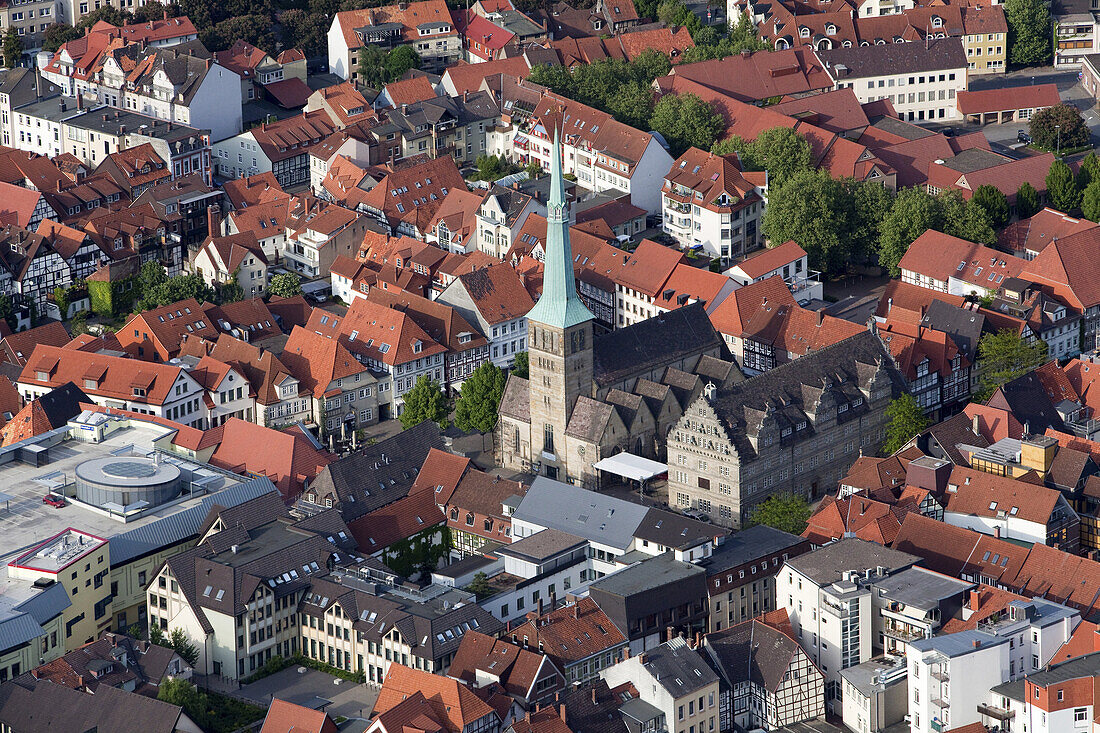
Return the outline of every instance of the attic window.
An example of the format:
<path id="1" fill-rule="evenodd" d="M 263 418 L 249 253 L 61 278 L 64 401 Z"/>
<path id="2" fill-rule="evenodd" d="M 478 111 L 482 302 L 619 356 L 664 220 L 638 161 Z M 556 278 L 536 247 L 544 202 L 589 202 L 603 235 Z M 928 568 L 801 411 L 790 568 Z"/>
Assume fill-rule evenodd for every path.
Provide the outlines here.
<path id="1" fill-rule="evenodd" d="M 997 501 L 992 501 L 989 506 L 989 510 L 991 511 L 995 510 L 997 506 Z"/>
<path id="2" fill-rule="evenodd" d="M 1011 507 L 1010 512 L 1009 511 L 1010 516 L 1014 516 L 1017 515 L 1018 511 L 1018 507 L 1015 506 Z"/>
<path id="3" fill-rule="evenodd" d="M 212 590 L 212 586 L 208 585 L 209 586 L 206 586 L 204 591 L 203 594 L 204 597 L 210 597 Z"/>
<path id="4" fill-rule="evenodd" d="M 216 594 L 215 601 L 219 601 L 223 600 L 225 591 L 223 589 L 219 589 Z"/>

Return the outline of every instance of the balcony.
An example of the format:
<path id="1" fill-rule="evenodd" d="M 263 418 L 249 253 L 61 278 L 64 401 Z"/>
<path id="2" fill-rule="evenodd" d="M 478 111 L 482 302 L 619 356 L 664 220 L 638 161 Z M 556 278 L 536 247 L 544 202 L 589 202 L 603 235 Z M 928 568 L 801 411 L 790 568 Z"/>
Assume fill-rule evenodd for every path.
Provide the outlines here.
<path id="1" fill-rule="evenodd" d="M 937 698 L 930 700 L 931 705 L 941 709 L 946 709 L 950 707 L 950 702 Z"/>
<path id="2" fill-rule="evenodd" d="M 945 671 L 933 671 L 929 674 L 932 678 L 945 683 L 950 681 L 950 675 Z"/>
<path id="3" fill-rule="evenodd" d="M 907 642 L 928 638 L 929 635 L 922 629 L 910 627 L 908 628 L 899 626 L 895 627 L 887 626 L 884 629 L 884 635 L 891 638 Z"/>
<path id="4" fill-rule="evenodd" d="M 977 704 L 977 712 L 981 715 L 1003 722 L 1014 718 L 1016 713 L 1012 710 L 982 703 Z"/>

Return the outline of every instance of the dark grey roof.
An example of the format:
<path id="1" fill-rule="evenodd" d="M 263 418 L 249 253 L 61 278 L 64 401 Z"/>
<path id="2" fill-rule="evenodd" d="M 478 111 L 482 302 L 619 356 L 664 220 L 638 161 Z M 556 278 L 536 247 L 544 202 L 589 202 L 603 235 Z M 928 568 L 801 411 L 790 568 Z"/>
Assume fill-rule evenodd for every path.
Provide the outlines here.
<path id="1" fill-rule="evenodd" d="M 844 413 L 837 412 L 837 421 L 841 423 L 859 419 L 872 410 L 861 390 L 866 389 L 876 380 L 887 379 L 893 383 L 893 392 L 900 393 L 903 389 L 903 380 L 879 338 L 868 330 L 733 385 L 719 389 L 709 401 L 716 414 L 726 425 L 735 449 L 742 458 L 754 458 L 756 452 L 749 437 L 762 429 L 773 430 L 778 442 L 782 428 L 795 428 L 804 421 L 808 426 L 793 434 L 795 440 L 805 440 L 815 432 L 807 414 L 832 405 L 848 405 Z"/>
<path id="2" fill-rule="evenodd" d="M 699 565 L 677 560 L 670 551 L 600 578 L 590 585 L 590 589 L 596 589 L 607 594 L 625 597 L 662 587 L 691 577 L 703 575 L 704 571 Z"/>
<path id="3" fill-rule="evenodd" d="M 820 586 L 825 586 L 842 580 L 844 571 L 873 569 L 881 565 L 892 571 L 908 567 L 921 560 L 917 556 L 887 548 L 875 543 L 856 538 L 849 538 L 831 543 L 814 551 L 788 560 L 787 564 Z"/>
<path id="4" fill-rule="evenodd" d="M 37 400 L 48 420 L 51 428 L 58 428 L 66 425 L 69 420 L 81 413 L 80 404 L 92 402 L 83 391 L 70 381 L 37 398 Z"/>
<path id="5" fill-rule="evenodd" d="M 718 682 L 718 677 L 698 651 L 691 649 L 682 638 L 675 638 L 646 651 L 639 658 L 645 668 L 655 679 L 675 700 Z"/>
<path id="6" fill-rule="evenodd" d="M 57 582 L 38 592 L 22 603 L 15 606 L 18 611 L 28 614 L 39 624 L 43 624 L 54 618 L 72 605 L 63 585 Z"/>
<path id="7" fill-rule="evenodd" d="M 985 317 L 982 313 L 955 306 L 934 298 L 926 307 L 922 321 L 923 325 L 948 334 L 966 357 L 973 365 L 977 355 L 977 345 L 984 327 Z"/>
<path id="8" fill-rule="evenodd" d="M 667 365 L 687 356 L 719 347 L 724 357 L 728 356 L 723 340 L 715 330 L 701 301 L 661 314 L 597 338 L 593 350 L 594 381 L 599 385 L 610 385 L 636 374 L 646 373 L 657 365 Z"/>
<path id="9" fill-rule="evenodd" d="M 26 67 L 17 67 L 0 71 L 0 94 L 8 95 L 10 108 L 15 109 L 41 98 L 50 98 L 60 94 L 61 89 L 48 81 L 31 69 Z"/>
<path id="10" fill-rule="evenodd" d="M 705 651 L 728 685 L 733 686 L 745 682 L 752 682 L 774 693 L 788 671 L 792 658 L 799 653 L 798 644 L 783 633 L 757 620 L 748 620 L 726 630 L 707 634 L 704 643 Z"/>
<path id="11" fill-rule="evenodd" d="M 587 540 L 576 535 L 554 529 L 544 529 L 544 530 L 520 539 L 508 545 L 504 545 L 497 550 L 498 554 L 509 555 L 536 562 L 541 562 L 554 556 L 586 544 Z"/>
<path id="12" fill-rule="evenodd" d="M 1026 424 L 1029 432 L 1040 435 L 1044 434 L 1049 427 L 1062 431 L 1065 427 L 1060 416 L 1041 382 L 1034 372 L 1030 372 L 1001 386 L 989 404 L 998 407 L 1006 407 L 1021 424 Z"/>
<path id="13" fill-rule="evenodd" d="M 216 505 L 223 507 L 233 507 L 270 492 L 279 493 L 274 484 L 267 477 L 260 477 L 228 488 L 203 498 L 199 505 L 120 534 L 111 537 L 109 547 L 111 564 L 116 567 L 144 555 L 197 536 L 211 508 Z"/>
<path id="14" fill-rule="evenodd" d="M 499 414 L 526 423 L 530 423 L 530 405 L 529 401 L 530 393 L 529 380 L 509 373 L 499 408 Z"/>
<path id="15" fill-rule="evenodd" d="M 991 693 L 1021 702 L 1025 701 L 1024 700 L 1026 685 L 1026 680 L 1021 677 L 1020 679 L 1004 683 L 991 688 Z"/>
<path id="16" fill-rule="evenodd" d="M 36 680 L 32 675 L 24 675 L 19 681 L 0 686 L 0 722 L 21 733 L 50 733 L 57 731 L 112 733 L 126 733 L 132 731 L 147 733 L 175 733 L 181 715 L 181 708 L 149 697 L 102 685 L 94 696 L 44 680 Z"/>
<path id="17" fill-rule="evenodd" d="M 964 83 L 968 63 L 961 38 L 934 39 L 926 47 L 925 43 L 893 43 L 818 51 L 817 55 L 825 65 L 831 76 L 840 80 L 870 76 L 881 76 L 887 68 L 891 74 L 899 74 L 956 70 L 962 70 Z M 838 74 L 837 66 L 845 66 L 848 74 Z"/>
<path id="18" fill-rule="evenodd" d="M 1012 159 L 994 152 L 978 148 L 969 148 L 947 159 L 943 163 L 946 167 L 957 172 L 965 174 L 987 169 L 998 165 L 1002 165 Z"/>
<path id="19" fill-rule="evenodd" d="M 439 425 L 431 421 L 426 421 L 373 445 L 365 447 L 361 453 L 345 457 L 325 467 L 308 488 L 320 496 L 334 492 L 338 498 L 340 511 L 345 520 L 349 521 L 405 497 L 430 449 L 446 450 Z"/>
<path id="20" fill-rule="evenodd" d="M 938 607 L 942 601 L 962 594 L 975 585 L 919 567 L 912 567 L 884 578 L 878 579 L 874 582 L 875 588 L 880 590 L 882 597 L 925 611 L 929 611 Z"/>
<path id="21" fill-rule="evenodd" d="M 677 513 L 655 508 L 650 508 L 635 531 L 635 538 L 656 543 L 667 548 L 678 549 L 697 545 L 702 541 L 710 541 L 718 537 L 724 537 L 729 534 L 729 530 L 709 523 L 696 520 Z"/>
<path id="22" fill-rule="evenodd" d="M 879 129 L 910 141 L 924 138 L 937 134 L 930 130 L 912 124 L 906 123 L 893 117 L 883 116 L 873 122 L 872 127 Z"/>
<path id="23" fill-rule="evenodd" d="M 719 573 L 759 559 L 805 542 L 804 538 L 764 525 L 756 525 L 726 537 L 724 542 L 714 549 L 705 566 L 708 574 Z"/>
<path id="24" fill-rule="evenodd" d="M 1100 675 L 1100 652 L 1095 652 L 1048 667 L 1047 669 L 1033 672 L 1028 675 L 1027 679 L 1038 687 L 1046 687 L 1050 685 L 1086 677 L 1091 678 Z"/>
<path id="25" fill-rule="evenodd" d="M 0 614 L 0 652 L 4 653 L 45 635 L 47 631 L 27 613 L 17 613 L 5 617 Z"/>
<path id="26" fill-rule="evenodd" d="M 565 431 L 566 435 L 589 443 L 600 444 L 612 414 L 616 409 L 606 402 L 582 395 L 575 404 Z"/>
<path id="27" fill-rule="evenodd" d="M 949 460 L 956 465 L 968 465 L 968 461 L 959 450 L 958 445 L 966 445 L 980 448 L 989 447 L 989 442 L 981 435 L 973 432 L 971 419 L 964 413 L 959 413 L 954 416 L 932 426 L 914 438 L 915 444 L 924 454 Z"/>

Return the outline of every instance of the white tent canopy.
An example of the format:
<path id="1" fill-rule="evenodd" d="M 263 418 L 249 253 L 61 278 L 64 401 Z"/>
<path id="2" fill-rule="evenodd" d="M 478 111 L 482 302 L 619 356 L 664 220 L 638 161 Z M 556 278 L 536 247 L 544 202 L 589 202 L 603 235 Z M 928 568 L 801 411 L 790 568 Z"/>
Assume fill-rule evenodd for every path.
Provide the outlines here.
<path id="1" fill-rule="evenodd" d="M 667 473 L 667 465 L 639 456 L 626 452 L 622 452 L 604 459 L 594 464 L 594 468 L 626 478 L 638 481 L 645 481 L 659 475 Z"/>

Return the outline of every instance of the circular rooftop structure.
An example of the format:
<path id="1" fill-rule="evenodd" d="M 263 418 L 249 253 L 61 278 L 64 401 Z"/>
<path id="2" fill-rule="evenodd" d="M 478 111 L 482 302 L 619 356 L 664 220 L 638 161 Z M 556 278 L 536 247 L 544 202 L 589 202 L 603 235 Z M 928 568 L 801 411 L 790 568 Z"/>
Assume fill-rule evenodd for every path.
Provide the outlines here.
<path id="1" fill-rule="evenodd" d="M 126 507 L 141 501 L 153 506 L 169 501 L 179 495 L 181 488 L 181 472 L 175 465 L 137 456 L 108 456 L 87 461 L 76 467 L 76 495 L 79 500 L 100 507 L 109 504 Z"/>

